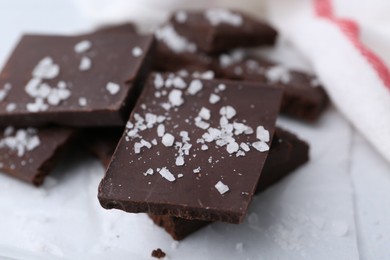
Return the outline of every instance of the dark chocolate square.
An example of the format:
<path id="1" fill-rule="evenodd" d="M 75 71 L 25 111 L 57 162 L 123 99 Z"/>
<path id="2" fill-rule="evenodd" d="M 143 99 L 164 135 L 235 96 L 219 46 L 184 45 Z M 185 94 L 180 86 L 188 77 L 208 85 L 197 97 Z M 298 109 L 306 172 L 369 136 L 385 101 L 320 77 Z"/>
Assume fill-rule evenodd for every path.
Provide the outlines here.
<path id="1" fill-rule="evenodd" d="M 178 77 L 174 74 L 163 75 L 155 74 L 150 76 L 143 92 L 132 114 L 105 176 L 99 187 L 98 197 L 102 206 L 108 209 L 115 208 L 130 212 L 146 212 L 159 215 L 169 215 L 183 218 L 240 223 L 245 216 L 266 159 L 275 127 L 275 121 L 278 114 L 282 94 L 282 90 L 266 87 L 256 83 L 191 79 Z"/>
<path id="2" fill-rule="evenodd" d="M 121 30 L 105 30 L 94 33 L 78 36 L 24 35 L 14 50 L 0 75 L 0 88 L 7 89 L 6 94 L 0 103 L 0 125 L 39 126 L 53 123 L 70 126 L 117 126 L 124 125 L 130 112 L 130 105 L 134 89 L 138 88 L 147 72 L 150 61 L 148 60 L 153 47 L 153 36 L 143 36 Z"/>
<path id="3" fill-rule="evenodd" d="M 246 53 L 239 50 L 226 54 L 220 55 L 219 59 L 218 74 L 225 78 L 237 80 L 252 81 L 266 83 L 272 86 L 284 89 L 284 94 L 281 109 L 281 113 L 299 119 L 310 122 L 316 121 L 324 111 L 329 103 L 329 99 L 324 89 L 316 77 L 307 73 L 291 69 L 279 64 L 274 63 L 257 57 L 247 57 Z"/>
<path id="4" fill-rule="evenodd" d="M 45 177 L 49 174 L 70 144 L 76 134 L 75 130 L 67 128 L 48 128 L 44 129 L 28 128 L 21 128 L 7 127 L 1 131 L 0 138 L 0 172 L 4 173 L 13 177 L 38 186 L 42 184 Z"/>
<path id="5" fill-rule="evenodd" d="M 264 22 L 257 20 L 242 12 L 220 8 L 214 8 L 203 10 L 181 10 L 174 13 L 170 21 L 174 26 L 178 33 L 194 43 L 196 48 L 207 53 L 218 53 L 240 47 L 255 47 L 274 44 L 276 39 L 277 33 L 273 28 Z"/>

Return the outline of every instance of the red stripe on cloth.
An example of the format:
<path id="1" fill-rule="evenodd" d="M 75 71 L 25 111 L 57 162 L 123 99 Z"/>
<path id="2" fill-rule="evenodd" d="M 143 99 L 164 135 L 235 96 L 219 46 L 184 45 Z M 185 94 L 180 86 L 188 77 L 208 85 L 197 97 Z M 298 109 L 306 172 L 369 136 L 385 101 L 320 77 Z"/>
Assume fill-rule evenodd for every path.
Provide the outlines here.
<path id="1" fill-rule="evenodd" d="M 390 72 L 383 61 L 377 55 L 361 42 L 360 37 L 360 28 L 358 23 L 350 19 L 340 18 L 336 16 L 334 11 L 333 6 L 332 0 L 313 0 L 315 1 L 314 5 L 317 16 L 327 19 L 337 25 L 339 28 L 354 45 L 373 67 L 379 76 L 382 80 L 386 87 L 390 89 Z"/>

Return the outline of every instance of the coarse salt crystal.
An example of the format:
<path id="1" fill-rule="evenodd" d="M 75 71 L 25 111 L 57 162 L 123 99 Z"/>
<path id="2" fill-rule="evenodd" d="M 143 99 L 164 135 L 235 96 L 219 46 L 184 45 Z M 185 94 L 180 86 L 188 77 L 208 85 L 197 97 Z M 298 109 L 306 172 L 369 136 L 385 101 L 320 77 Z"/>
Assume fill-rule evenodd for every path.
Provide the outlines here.
<path id="1" fill-rule="evenodd" d="M 203 86 L 202 82 L 200 80 L 196 79 L 194 80 L 190 83 L 190 84 L 188 88 L 188 90 L 187 90 L 190 95 L 194 95 L 198 93 L 198 92 L 202 90 Z"/>
<path id="2" fill-rule="evenodd" d="M 181 178 L 185 175 L 181 174 L 178 174 L 177 177 L 179 178 Z"/>
<path id="3" fill-rule="evenodd" d="M 265 75 L 268 81 L 272 83 L 280 82 L 286 84 L 290 82 L 291 78 L 291 76 L 288 68 L 285 67 L 280 65 L 279 65 L 269 68 L 265 73 Z"/>
<path id="4" fill-rule="evenodd" d="M 204 107 L 202 107 L 198 115 L 203 119 L 208 120 L 211 118 L 211 114 L 210 110 Z"/>
<path id="5" fill-rule="evenodd" d="M 237 152 L 239 148 L 239 146 L 236 142 L 232 142 L 228 144 L 226 148 L 228 153 L 231 154 Z"/>
<path id="6" fill-rule="evenodd" d="M 159 124 L 161 125 L 158 125 L 157 129 L 157 133 L 158 137 L 162 137 L 164 135 L 165 131 L 165 126 L 163 124 Z"/>
<path id="7" fill-rule="evenodd" d="M 74 47 L 74 51 L 77 53 L 83 53 L 87 51 L 92 47 L 92 43 L 91 42 L 87 40 L 85 40 L 78 42 Z"/>
<path id="8" fill-rule="evenodd" d="M 154 85 L 156 89 L 159 89 L 163 87 L 164 85 L 164 81 L 162 75 L 158 73 L 156 73 L 155 76 L 154 81 Z"/>
<path id="9" fill-rule="evenodd" d="M 86 57 L 82 57 L 82 58 L 79 65 L 79 70 L 82 71 L 86 71 L 90 69 L 92 64 L 92 62 L 90 58 Z"/>
<path id="10" fill-rule="evenodd" d="M 222 91 L 226 90 L 226 85 L 224 84 L 219 84 L 218 86 L 218 90 Z"/>
<path id="11" fill-rule="evenodd" d="M 135 57 L 139 57 L 143 54 L 143 50 L 139 47 L 137 46 L 133 48 L 132 51 L 132 55 Z"/>
<path id="12" fill-rule="evenodd" d="M 218 182 L 215 186 L 215 187 L 221 195 L 229 191 L 229 187 L 220 181 L 218 181 Z"/>
<path id="13" fill-rule="evenodd" d="M 182 89 L 186 88 L 187 86 L 186 82 L 180 77 L 175 77 L 172 82 L 173 86 L 177 88 Z"/>
<path id="14" fill-rule="evenodd" d="M 244 150 L 245 152 L 249 152 L 250 150 L 249 144 L 248 146 L 246 143 L 241 143 L 240 146 L 240 148 Z"/>
<path id="15" fill-rule="evenodd" d="M 174 136 L 168 133 L 166 133 L 162 138 L 162 143 L 167 147 L 171 147 L 173 144 L 175 139 Z"/>
<path id="16" fill-rule="evenodd" d="M 201 167 L 196 167 L 198 168 L 193 169 L 193 173 L 200 173 L 201 169 Z"/>
<path id="17" fill-rule="evenodd" d="M 205 144 L 204 143 L 201 147 L 202 152 L 203 151 L 208 150 L 208 146 Z"/>
<path id="18" fill-rule="evenodd" d="M 208 129 L 210 125 L 209 123 L 202 121 L 196 121 L 195 124 L 196 126 L 204 130 Z"/>
<path id="19" fill-rule="evenodd" d="M 153 169 L 149 168 L 145 173 L 142 174 L 146 176 L 149 175 L 153 175 L 154 172 Z"/>
<path id="20" fill-rule="evenodd" d="M 183 98 L 182 97 L 182 91 L 177 89 L 173 89 L 169 94 L 168 98 L 172 106 L 181 106 L 184 102 Z"/>
<path id="21" fill-rule="evenodd" d="M 231 106 L 225 106 L 220 109 L 220 115 L 222 116 L 226 116 L 227 119 L 229 119 L 233 118 L 236 114 L 236 110 Z"/>
<path id="22" fill-rule="evenodd" d="M 141 143 L 137 142 L 135 143 L 134 144 L 134 150 L 135 154 L 139 154 L 141 151 L 141 149 L 143 146 Z"/>
<path id="23" fill-rule="evenodd" d="M 215 104 L 220 101 L 220 96 L 217 95 L 213 93 L 211 95 L 210 93 L 209 101 L 211 104 Z"/>
<path id="24" fill-rule="evenodd" d="M 184 161 L 184 157 L 183 156 L 180 156 L 176 157 L 175 165 L 176 164 L 178 166 L 183 166 L 185 162 Z"/>
<path id="25" fill-rule="evenodd" d="M 172 173 L 165 167 L 163 167 L 159 172 L 160 175 L 167 180 L 171 182 L 175 181 L 176 179 Z"/>
<path id="26" fill-rule="evenodd" d="M 120 89 L 120 86 L 118 84 L 111 82 L 109 82 L 108 84 L 107 82 L 106 89 L 111 95 L 114 95 L 118 93 Z"/>
<path id="27" fill-rule="evenodd" d="M 256 130 L 256 135 L 257 139 L 258 139 L 263 142 L 269 142 L 270 140 L 270 135 L 268 130 L 267 130 L 262 126 L 258 126 Z"/>
<path id="28" fill-rule="evenodd" d="M 58 76 L 58 75 L 60 71 L 60 67 L 56 64 L 54 64 L 54 62 L 52 58 L 48 56 L 39 61 L 39 62 L 33 70 L 32 75 L 34 77 L 40 79 L 52 79 Z"/>
<path id="29" fill-rule="evenodd" d="M 259 141 L 257 142 L 252 143 L 252 146 L 256 149 L 261 152 L 264 152 L 269 150 L 269 148 L 268 144 L 264 143 L 266 142 Z"/>
<path id="30" fill-rule="evenodd" d="M 143 139 L 141 139 L 140 142 L 141 143 L 143 147 L 147 147 L 149 150 L 152 146 L 153 145 L 149 142 Z"/>
<path id="31" fill-rule="evenodd" d="M 241 150 L 239 150 L 238 152 L 237 150 L 236 157 L 242 156 L 245 156 L 245 152 Z"/>
<path id="32" fill-rule="evenodd" d="M 86 106 L 87 104 L 87 99 L 84 97 L 80 97 L 78 100 L 79 105 L 82 106 Z"/>
<path id="33" fill-rule="evenodd" d="M 7 112 L 11 112 L 15 110 L 16 108 L 16 104 L 14 103 L 9 103 L 8 105 L 7 103 L 6 110 Z"/>

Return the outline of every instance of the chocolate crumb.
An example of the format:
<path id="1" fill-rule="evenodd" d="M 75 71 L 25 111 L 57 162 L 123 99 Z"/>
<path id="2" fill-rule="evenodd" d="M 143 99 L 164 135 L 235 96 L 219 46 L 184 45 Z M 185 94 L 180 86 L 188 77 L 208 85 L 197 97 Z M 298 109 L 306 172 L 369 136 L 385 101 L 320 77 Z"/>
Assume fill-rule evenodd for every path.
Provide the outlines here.
<path id="1" fill-rule="evenodd" d="M 159 259 L 162 258 L 164 258 L 166 255 L 166 253 L 159 248 L 157 249 L 152 251 L 152 252 L 151 256 Z"/>

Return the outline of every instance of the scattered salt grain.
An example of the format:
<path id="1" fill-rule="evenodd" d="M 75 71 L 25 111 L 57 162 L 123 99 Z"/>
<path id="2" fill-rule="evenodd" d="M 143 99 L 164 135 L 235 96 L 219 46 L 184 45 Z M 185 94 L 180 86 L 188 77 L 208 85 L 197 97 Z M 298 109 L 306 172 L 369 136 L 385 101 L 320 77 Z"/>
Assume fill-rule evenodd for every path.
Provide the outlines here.
<path id="1" fill-rule="evenodd" d="M 92 47 L 92 43 L 91 42 L 87 40 L 82 40 L 84 41 L 81 41 L 74 46 L 74 51 L 77 53 L 83 53 L 87 51 Z"/>
<path id="2" fill-rule="evenodd" d="M 185 162 L 184 161 L 184 157 L 183 156 L 179 156 L 177 157 L 175 162 L 176 166 L 183 166 Z"/>
<path id="3" fill-rule="evenodd" d="M 156 89 L 159 89 L 163 87 L 164 85 L 164 81 L 162 75 L 158 73 L 156 73 L 155 76 L 154 81 L 154 85 Z"/>
<path id="4" fill-rule="evenodd" d="M 285 67 L 280 65 L 279 65 L 269 68 L 265 73 L 265 75 L 268 81 L 272 83 L 275 83 L 280 82 L 286 84 L 290 82 L 291 78 L 291 76 L 288 68 Z"/>
<path id="5" fill-rule="evenodd" d="M 257 139 L 258 139 L 263 142 L 269 142 L 270 140 L 270 135 L 268 130 L 267 130 L 262 126 L 258 126 L 256 130 L 256 135 Z"/>
<path id="6" fill-rule="evenodd" d="M 215 186 L 215 187 L 221 195 L 222 194 L 223 194 L 229 191 L 229 187 L 220 181 L 218 181 L 218 182 Z"/>
<path id="7" fill-rule="evenodd" d="M 135 57 L 139 57 L 143 54 L 143 50 L 139 47 L 137 46 L 133 48 L 132 51 L 132 55 Z"/>
<path id="8" fill-rule="evenodd" d="M 86 57 L 82 57 L 81 62 L 80 60 L 79 70 L 82 71 L 86 71 L 90 69 L 92 64 L 92 62 L 90 58 Z"/>
<path id="9" fill-rule="evenodd" d="M 190 83 L 190 84 L 188 88 L 188 92 L 190 95 L 194 95 L 198 93 L 198 92 L 202 90 L 203 86 L 202 82 L 200 80 L 196 79 L 194 80 Z"/>
<path id="10" fill-rule="evenodd" d="M 233 107 L 229 106 L 225 106 L 220 109 L 220 115 L 222 116 L 226 116 L 227 119 L 231 119 L 232 118 L 236 115 L 236 111 Z"/>
<path id="11" fill-rule="evenodd" d="M 143 173 L 144 176 L 151 175 L 155 174 L 154 173 L 153 169 L 149 168 L 145 173 Z"/>
<path id="12" fill-rule="evenodd" d="M 182 91 L 177 89 L 173 89 L 169 94 L 168 98 L 172 106 L 181 106 L 184 102 L 183 98 L 182 97 Z"/>
<path id="13" fill-rule="evenodd" d="M 205 120 L 209 120 L 211 118 L 211 114 L 210 110 L 204 107 L 202 107 L 198 115 L 200 115 L 198 116 Z"/>
<path id="14" fill-rule="evenodd" d="M 176 179 L 174 175 L 165 167 L 163 167 L 159 172 L 160 175 L 167 180 L 171 182 L 175 181 Z"/>
<path id="15" fill-rule="evenodd" d="M 114 95 L 118 93 L 120 89 L 120 86 L 118 84 L 111 82 L 109 82 L 108 84 L 107 82 L 106 89 L 111 95 Z"/>
<path id="16" fill-rule="evenodd" d="M 84 97 L 80 97 L 78 100 L 79 105 L 82 106 L 86 106 L 87 104 L 87 99 Z"/>
<path id="17" fill-rule="evenodd" d="M 220 97 L 217 95 L 213 93 L 212 93 L 209 98 L 209 102 L 212 104 L 215 104 L 220 101 Z"/>
<path id="18" fill-rule="evenodd" d="M 163 124 L 159 124 L 161 125 L 158 125 L 157 129 L 157 133 L 158 137 L 162 137 L 164 135 L 165 131 L 165 126 Z"/>
<path id="19" fill-rule="evenodd" d="M 7 112 L 11 112 L 15 110 L 16 108 L 16 104 L 14 103 L 9 103 L 8 105 L 7 103 L 6 110 Z"/>
<path id="20" fill-rule="evenodd" d="M 175 139 L 174 136 L 168 133 L 166 133 L 162 138 L 162 143 L 167 147 L 171 147 L 173 144 Z"/>
<path id="21" fill-rule="evenodd" d="M 252 146 L 257 150 L 261 152 L 264 152 L 269 150 L 269 148 L 268 144 L 264 143 L 266 142 L 259 141 L 257 142 L 252 143 Z"/>
<path id="22" fill-rule="evenodd" d="M 56 64 L 54 64 L 54 62 L 52 58 L 48 56 L 39 61 L 39 62 L 33 70 L 32 75 L 34 78 L 41 79 L 52 79 L 58 76 L 58 75 L 60 71 L 60 67 Z"/>

